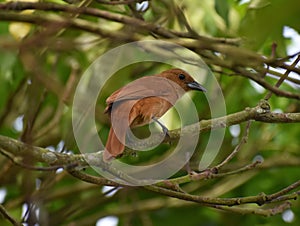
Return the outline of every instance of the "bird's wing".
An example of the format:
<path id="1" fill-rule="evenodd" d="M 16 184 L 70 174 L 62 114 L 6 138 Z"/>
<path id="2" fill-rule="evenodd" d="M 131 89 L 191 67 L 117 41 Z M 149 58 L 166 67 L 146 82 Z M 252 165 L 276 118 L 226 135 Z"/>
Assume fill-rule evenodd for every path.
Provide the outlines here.
<path id="1" fill-rule="evenodd" d="M 109 105 L 116 102 L 127 100 L 137 100 L 148 97 L 152 97 L 156 96 L 159 97 L 168 98 L 168 95 L 169 97 L 171 92 L 172 96 L 173 96 L 173 90 L 174 88 L 170 83 L 168 79 L 161 77 L 151 76 L 147 76 L 136 80 L 132 82 L 118 90 L 114 92 L 111 96 L 107 98 L 106 103 Z M 170 101 L 173 101 L 173 97 L 171 97 Z"/>

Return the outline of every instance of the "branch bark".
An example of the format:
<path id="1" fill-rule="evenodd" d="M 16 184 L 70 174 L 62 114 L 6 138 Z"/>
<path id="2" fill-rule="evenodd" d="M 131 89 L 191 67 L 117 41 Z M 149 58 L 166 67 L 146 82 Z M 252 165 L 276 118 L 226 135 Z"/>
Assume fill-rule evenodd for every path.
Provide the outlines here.
<path id="1" fill-rule="evenodd" d="M 300 74 L 300 70 L 297 66 L 300 53 L 294 54 L 299 57 L 296 63 L 290 65 L 286 62 L 292 57 L 275 59 L 274 55 L 270 58 L 239 47 L 242 39 L 238 38 L 233 39 L 208 37 L 200 35 L 189 26 L 183 11 L 178 13 L 177 17 L 182 17 L 183 25 L 180 31 L 170 29 L 162 23 L 146 21 L 119 13 L 106 11 L 96 8 L 45 2 L 8 2 L 0 4 L 0 20 L 25 22 L 43 27 L 33 32 L 19 43 L 13 45 L 15 49 L 24 46 L 31 48 L 45 47 L 49 43 L 46 36 L 42 36 L 41 33 L 55 27 L 55 31 L 63 31 L 69 28 L 92 33 L 111 41 L 115 41 L 119 44 L 126 42 L 137 41 L 152 37 L 164 39 L 190 49 L 202 57 L 206 63 L 219 70 L 222 75 L 235 75 L 255 81 L 266 89 L 268 94 L 267 99 L 274 93 L 278 96 L 300 100 L 300 95 L 296 89 L 291 91 L 279 89 L 279 85 L 286 80 L 296 86 L 300 84 L 300 79 L 287 77 L 290 71 Z M 159 209 L 166 205 L 164 194 L 170 199 L 174 197 L 183 203 L 192 203 L 217 209 L 243 214 L 253 214 L 265 216 L 270 216 L 280 213 L 292 206 L 289 201 L 298 198 L 300 194 L 300 180 L 270 195 L 262 193 L 257 195 L 239 198 L 213 198 L 222 196 L 213 192 L 201 196 L 186 193 L 187 189 L 183 184 L 190 183 L 194 185 L 205 180 L 230 176 L 235 179 L 245 172 L 255 174 L 260 170 L 281 166 L 298 167 L 300 159 L 294 156 L 281 155 L 269 158 L 265 161 L 229 163 L 246 141 L 248 134 L 248 127 L 241 141 L 230 155 L 219 165 L 201 172 L 173 178 L 154 185 L 142 187 L 144 189 L 162 194 L 161 203 L 154 208 Z M 65 154 L 51 151 L 45 148 L 30 145 L 11 138 L 0 135 L 0 153 L 14 164 L 21 168 L 21 173 L 25 169 L 40 171 L 54 171 L 63 167 L 68 173 L 79 180 L 94 184 L 112 186 L 116 189 L 121 185 L 100 176 L 94 176 L 84 173 L 81 169 L 93 165 L 102 167 L 102 152 L 83 154 Z M 199 122 L 201 132 L 219 129 L 246 122 L 258 121 L 264 123 L 300 123 L 300 113 L 277 113 L 271 112 L 268 102 L 264 99 L 256 106 L 218 118 L 203 120 Z M 48 91 L 52 93 L 61 101 L 66 99 L 61 90 L 69 90 L 54 84 L 50 90 L 44 73 L 38 73 L 38 77 Z M 182 133 L 194 133 L 199 127 L 194 124 L 181 129 L 169 131 L 170 137 L 165 138 L 163 142 L 168 142 L 178 139 Z M 112 21 L 123 25 L 121 30 L 111 30 L 100 27 L 98 21 Z M 109 1 L 96 0 L 101 4 L 116 5 L 140 2 L 139 0 Z M 0 213 L 14 225 L 20 225 L 1 204 Z M 271 209 L 267 206 L 250 208 L 241 204 L 255 203 L 259 205 L 272 204 Z M 275 75 L 279 80 L 276 85 L 264 78 Z M 39 12 L 32 14 L 21 14 L 20 11 L 30 9 Z M 10 106 L 0 119 L 0 124 L 10 112 Z M 148 147 L 154 144 L 141 142 L 139 148 Z M 140 205 L 139 209 L 151 210 L 152 206 Z M 52 122 L 56 123 L 60 118 L 60 109 Z M 30 66 L 28 55 L 23 55 L 23 59 L 27 60 L 24 65 Z M 123 32 L 129 26 L 132 32 Z M 281 73 L 276 69 L 284 69 L 287 71 Z M 32 141 L 37 143 L 38 134 Z M 156 140 L 155 136 L 162 136 L 155 133 L 152 140 Z M 136 208 L 127 213 L 136 213 Z M 43 129 L 51 129 L 51 124 Z M 276 67 L 272 72 L 269 67 Z M 42 136 L 44 132 L 38 128 Z M 128 208 L 123 208 L 124 212 L 128 211 Z M 74 48 L 73 42 L 69 48 Z M 92 159 L 88 164 L 86 159 Z M 219 183 L 214 185 L 219 188 Z M 32 159 L 29 163 L 26 159 Z M 10 46 L 5 43 L 4 47 Z M 31 46 L 27 44 L 31 41 Z"/>
<path id="2" fill-rule="evenodd" d="M 82 167 L 88 166 L 84 159 L 88 157 L 95 159 L 95 165 L 97 165 L 97 159 L 102 157 L 100 152 L 88 154 L 79 154 L 69 155 L 50 151 L 44 148 L 32 146 L 11 138 L 0 135 L 0 152 L 17 164 L 26 167 L 22 162 L 23 157 L 30 157 L 33 161 L 47 164 L 51 166 L 48 170 L 53 170 L 61 167 L 66 168 L 73 168 L 77 166 Z M 270 107 L 267 101 L 262 100 L 256 107 L 250 108 L 246 108 L 245 110 L 222 117 L 208 120 L 203 120 L 199 122 L 201 132 L 222 128 L 241 123 L 246 121 L 253 120 L 268 123 L 295 123 L 300 122 L 300 113 L 274 113 L 270 112 Z M 164 142 L 168 142 L 171 140 L 179 139 L 181 130 L 180 129 L 176 129 L 169 132 L 170 137 L 165 138 Z M 197 126 L 191 125 L 184 128 L 182 132 L 185 133 L 192 133 L 196 131 Z M 150 144 L 145 142 L 140 144 L 139 148 L 145 147 L 149 147 Z M 161 136 L 161 134 L 157 134 L 153 136 Z"/>
<path id="3" fill-rule="evenodd" d="M 9 221 L 12 225 L 17 226 L 21 226 L 24 225 L 20 223 L 9 214 L 6 210 L 3 205 L 0 204 L 0 214 Z"/>
<path id="4" fill-rule="evenodd" d="M 279 88 L 268 83 L 264 78 L 267 69 L 263 65 L 280 68 L 300 74 L 300 69 L 292 65 L 285 64 L 286 59 L 279 59 L 269 58 L 247 50 L 237 47 L 241 41 L 237 39 L 216 38 L 203 36 L 189 32 L 182 32 L 168 29 L 159 24 L 148 22 L 140 19 L 127 16 L 122 14 L 114 13 L 94 8 L 84 7 L 43 2 L 9 2 L 7 3 L 1 3 L 0 7 L 3 11 L 0 12 L 0 19 L 8 21 L 15 21 L 31 23 L 47 27 L 52 24 L 56 27 L 67 28 L 72 28 L 93 33 L 112 40 L 124 42 L 128 42 L 137 41 L 141 39 L 140 35 L 145 35 L 145 30 L 149 35 L 154 34 L 180 45 L 190 49 L 202 56 L 206 63 L 223 67 L 231 70 L 241 76 L 251 79 L 276 95 L 296 99 L 300 99 L 300 94 L 296 92 L 295 93 L 279 89 Z M 126 34 L 123 32 L 106 30 L 102 28 L 96 23 L 86 20 L 74 17 L 81 14 L 105 19 L 111 21 L 117 22 L 135 28 L 134 32 L 130 34 Z M 50 14 L 22 14 L 14 12 L 27 9 L 40 10 L 48 12 L 63 12 L 68 13 L 68 17 L 66 17 Z M 245 67 L 254 69 L 252 71 L 246 70 Z M 211 51 L 207 56 L 206 50 Z M 218 52 L 221 56 L 214 54 Z M 281 77 L 285 77 L 283 74 Z"/>
<path id="5" fill-rule="evenodd" d="M 99 166 L 99 162 L 102 158 L 101 153 L 79 154 L 70 155 L 56 152 L 52 152 L 44 148 L 32 146 L 8 137 L 0 136 L 0 153 L 7 157 L 19 166 L 33 170 L 42 170 L 41 167 L 29 166 L 22 162 L 25 157 L 34 160 L 31 162 L 38 162 L 50 165 L 50 167 L 45 167 L 45 170 L 54 170 L 58 168 L 64 168 L 73 176 L 81 180 L 92 184 L 113 186 L 118 187 L 120 185 L 102 177 L 92 176 L 78 171 L 83 167 L 89 167 L 85 160 L 87 158 L 94 158 L 95 164 Z M 254 203 L 261 205 L 276 202 L 283 202 L 295 199 L 299 196 L 299 192 L 289 193 L 300 186 L 300 182 L 298 181 L 279 191 L 270 195 L 260 194 L 256 196 L 252 196 L 240 198 L 221 198 L 205 197 L 188 194 L 179 189 L 173 189 L 183 183 L 190 182 L 194 180 L 199 180 L 207 178 L 212 178 L 225 176 L 256 168 L 256 166 L 261 164 L 255 163 L 234 171 L 226 173 L 208 175 L 205 171 L 197 175 L 189 175 L 179 178 L 169 180 L 164 183 L 159 183 L 156 185 L 144 186 L 144 188 L 170 197 L 174 197 L 183 200 L 198 203 L 204 206 L 225 210 L 229 210 L 227 206 L 236 206 L 249 203 Z M 274 113 L 270 112 L 270 107 L 266 101 L 261 101 L 256 107 L 248 108 L 243 111 L 232 114 L 222 117 L 209 120 L 204 120 L 200 122 L 201 127 L 201 131 L 206 131 L 225 127 L 246 121 L 253 120 L 269 123 L 293 123 L 300 122 L 300 113 Z M 253 209 L 235 207 L 234 212 L 241 213 L 251 213 L 266 216 L 270 216 L 283 211 L 291 205 L 282 203 L 271 209 L 263 210 L 259 208 Z M 177 139 L 180 135 L 178 129 L 170 132 L 171 139 Z M 192 125 L 184 128 L 183 132 L 193 132 L 196 126 Z"/>

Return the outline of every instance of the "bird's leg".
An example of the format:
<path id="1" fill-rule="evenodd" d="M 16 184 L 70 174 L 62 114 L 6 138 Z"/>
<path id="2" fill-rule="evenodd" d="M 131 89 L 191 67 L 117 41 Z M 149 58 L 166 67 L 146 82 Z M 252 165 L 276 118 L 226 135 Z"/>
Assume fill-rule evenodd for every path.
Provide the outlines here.
<path id="1" fill-rule="evenodd" d="M 169 131 L 167 127 L 160 122 L 157 118 L 153 117 L 152 116 L 152 120 L 159 124 L 160 125 L 162 129 L 164 134 L 170 138 Z"/>

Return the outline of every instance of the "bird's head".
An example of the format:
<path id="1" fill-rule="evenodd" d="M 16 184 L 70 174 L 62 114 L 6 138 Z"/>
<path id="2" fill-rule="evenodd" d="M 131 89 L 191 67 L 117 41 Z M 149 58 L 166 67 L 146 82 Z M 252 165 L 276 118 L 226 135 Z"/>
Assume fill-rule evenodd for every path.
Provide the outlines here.
<path id="1" fill-rule="evenodd" d="M 192 78 L 188 73 L 183 70 L 179 69 L 171 69 L 169 70 L 163 71 L 162 73 L 157 76 L 168 78 L 166 79 L 168 79 L 176 83 L 183 89 L 186 91 L 195 90 L 206 92 L 206 89 Z"/>

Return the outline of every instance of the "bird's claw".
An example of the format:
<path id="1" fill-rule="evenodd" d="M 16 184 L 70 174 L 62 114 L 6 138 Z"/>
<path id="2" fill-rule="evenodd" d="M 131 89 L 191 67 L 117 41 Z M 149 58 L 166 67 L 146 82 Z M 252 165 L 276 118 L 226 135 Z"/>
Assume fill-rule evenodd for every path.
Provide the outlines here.
<path id="1" fill-rule="evenodd" d="M 153 121 L 154 121 L 160 125 L 162 129 L 163 133 L 166 137 L 168 139 L 170 139 L 171 138 L 169 132 L 168 128 L 159 121 L 154 117 L 153 116 Z"/>
<path id="2" fill-rule="evenodd" d="M 164 135 L 168 138 L 170 138 L 169 130 L 165 127 L 162 128 Z"/>
<path id="3" fill-rule="evenodd" d="M 168 141 L 169 145 L 171 145 L 172 144 L 171 139 L 171 138 L 168 128 L 164 126 L 162 126 L 162 130 L 166 140 Z"/>

